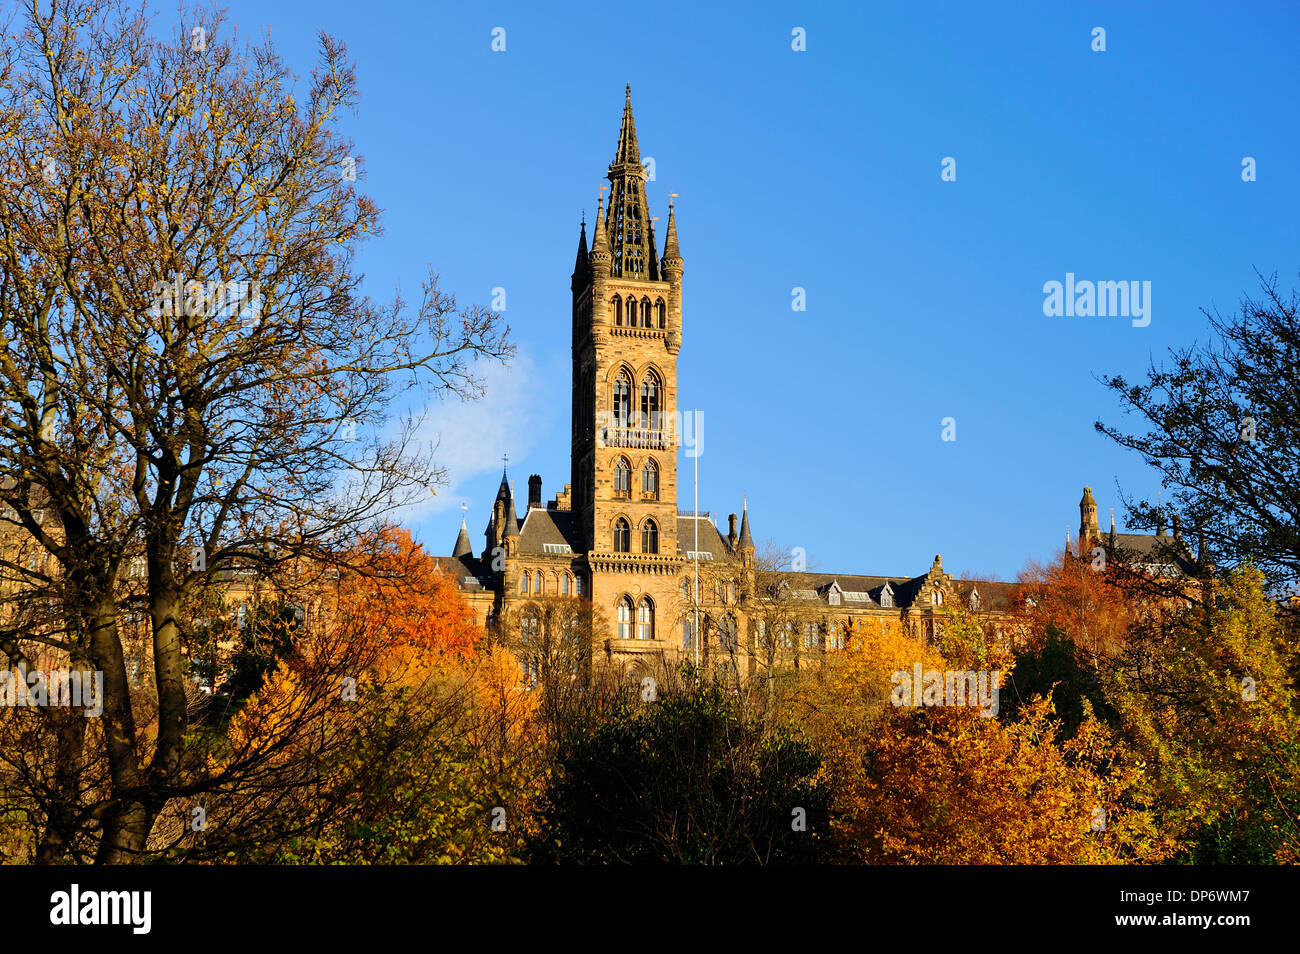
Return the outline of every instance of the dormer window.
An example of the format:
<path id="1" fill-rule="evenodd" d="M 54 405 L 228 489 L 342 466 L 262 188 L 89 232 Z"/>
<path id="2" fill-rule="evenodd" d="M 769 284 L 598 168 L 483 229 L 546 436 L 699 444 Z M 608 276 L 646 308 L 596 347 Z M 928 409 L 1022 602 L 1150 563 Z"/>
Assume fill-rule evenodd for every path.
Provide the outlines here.
<path id="1" fill-rule="evenodd" d="M 881 608 L 892 608 L 894 605 L 892 588 L 887 584 L 881 589 L 880 602 Z"/>

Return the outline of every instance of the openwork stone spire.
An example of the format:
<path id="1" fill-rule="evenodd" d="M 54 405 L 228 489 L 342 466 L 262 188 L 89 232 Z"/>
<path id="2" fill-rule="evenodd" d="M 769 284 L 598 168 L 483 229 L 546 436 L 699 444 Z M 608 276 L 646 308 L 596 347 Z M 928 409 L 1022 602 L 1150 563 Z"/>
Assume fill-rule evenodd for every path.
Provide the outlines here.
<path id="1" fill-rule="evenodd" d="M 626 164 L 632 164 L 639 170 L 641 163 L 630 96 L 630 83 L 625 88 L 625 102 L 617 150 L 613 165 Z"/>
<path id="2" fill-rule="evenodd" d="M 608 173 L 611 189 L 607 223 L 612 261 L 610 274 L 614 277 L 650 280 L 660 280 L 653 228 L 645 196 L 645 186 L 648 176 L 641 163 L 628 85 L 617 151 Z"/>

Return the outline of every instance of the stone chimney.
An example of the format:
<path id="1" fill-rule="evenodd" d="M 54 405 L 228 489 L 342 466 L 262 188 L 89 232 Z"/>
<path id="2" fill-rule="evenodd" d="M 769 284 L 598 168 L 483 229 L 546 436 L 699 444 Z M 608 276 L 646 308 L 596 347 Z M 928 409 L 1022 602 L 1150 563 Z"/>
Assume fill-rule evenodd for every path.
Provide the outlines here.
<path id="1" fill-rule="evenodd" d="M 734 551 L 736 547 L 738 538 L 737 521 L 737 515 L 732 512 L 729 516 L 729 526 L 728 543 L 730 548 Z"/>
<path id="2" fill-rule="evenodd" d="M 542 478 L 538 475 L 534 474 L 529 477 L 528 485 L 529 489 L 528 498 L 528 505 L 530 509 L 534 507 L 541 508 L 542 488 Z"/>

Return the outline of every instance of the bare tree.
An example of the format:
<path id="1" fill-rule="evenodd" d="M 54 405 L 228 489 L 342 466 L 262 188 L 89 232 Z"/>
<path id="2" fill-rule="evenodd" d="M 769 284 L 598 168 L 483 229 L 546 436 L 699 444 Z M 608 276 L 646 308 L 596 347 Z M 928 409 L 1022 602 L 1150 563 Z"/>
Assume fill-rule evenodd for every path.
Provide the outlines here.
<path id="1" fill-rule="evenodd" d="M 415 422 L 407 418 L 390 438 L 380 431 L 398 394 L 477 396 L 476 360 L 505 358 L 511 352 L 498 316 L 481 307 L 460 308 L 429 273 L 419 304 L 376 304 L 363 295 L 353 256 L 362 240 L 380 233 L 378 210 L 358 189 L 360 156 L 337 130 L 339 113 L 357 104 L 356 78 L 343 46 L 325 34 L 307 89 L 295 93 L 290 72 L 268 42 L 248 47 L 223 38 L 221 15 L 182 8 L 169 39 L 156 38 L 145 15 L 84 0 L 32 1 L 0 42 L 0 418 L 0 501 L 8 528 L 35 542 L 42 560 L 0 559 L 5 600 L 0 649 L 12 664 L 29 666 L 38 647 L 64 654 L 72 667 L 104 673 L 103 726 L 92 734 L 75 718 L 54 749 L 68 814 L 50 813 L 39 856 L 54 861 L 93 828 L 100 862 L 138 858 L 163 805 L 200 787 L 187 754 L 190 706 L 182 647 L 192 598 L 218 575 L 237 568 L 300 584 L 303 566 L 323 566 L 347 549 L 356 534 L 438 483 L 443 474 L 412 441 Z M 153 677 L 142 697 L 128 676 L 123 624 L 132 613 L 148 621 L 143 652 Z M 101 788 L 78 785 L 79 764 L 102 757 L 108 782 Z M 325 650 L 319 679 L 304 679 L 304 691 L 334 688 L 337 659 Z M 132 558 L 142 561 L 137 586 L 122 586 Z M 23 619 L 22 606 L 38 607 L 35 620 Z"/>

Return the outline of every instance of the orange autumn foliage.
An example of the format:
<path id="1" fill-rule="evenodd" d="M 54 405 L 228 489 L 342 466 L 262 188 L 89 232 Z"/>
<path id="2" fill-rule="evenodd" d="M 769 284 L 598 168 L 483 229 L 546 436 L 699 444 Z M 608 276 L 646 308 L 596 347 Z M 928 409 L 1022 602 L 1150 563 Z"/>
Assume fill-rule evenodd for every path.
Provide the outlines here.
<path id="1" fill-rule="evenodd" d="M 1134 801 L 1144 773 L 1135 763 L 1115 760 L 1113 737 L 1099 722 L 1089 717 L 1072 740 L 1059 740 L 1051 700 L 1040 700 L 1007 725 L 966 706 L 891 710 L 862 754 L 870 767 L 863 786 L 842 797 L 840 823 L 855 860 L 878 863 L 931 864 L 1092 864 L 1156 862 L 1168 857 L 1171 846 L 1156 833 L 1149 810 Z"/>
<path id="2" fill-rule="evenodd" d="M 1045 565 L 1030 563 L 1021 574 L 1016 610 L 1028 624 L 1034 638 L 1041 639 L 1050 626 L 1057 629 L 1081 649 L 1095 656 L 1110 656 L 1120 650 L 1129 631 L 1142 617 L 1144 602 L 1131 588 L 1125 588 L 1117 571 L 1110 567 L 1095 568 L 1090 560 L 1071 558 L 1055 560 Z"/>
<path id="3" fill-rule="evenodd" d="M 352 628 L 373 633 L 389 652 L 400 656 L 429 655 L 446 661 L 463 660 L 475 654 L 482 635 L 471 610 L 458 593 L 455 581 L 438 567 L 436 562 L 403 528 L 387 528 L 375 534 L 352 560 L 352 571 L 345 574 L 339 589 L 339 615 Z"/>
<path id="4" fill-rule="evenodd" d="M 1002 647 L 987 643 L 972 619 L 956 613 L 948 618 L 939 645 L 911 636 L 897 622 L 855 624 L 844 649 L 830 653 L 818 676 L 802 685 L 796 698 L 800 724 L 813 736 L 823 754 L 823 776 L 833 786 L 832 825 L 841 841 L 844 861 L 874 863 L 1106 863 L 1165 858 L 1171 847 L 1157 837 L 1138 790 L 1144 777 L 1140 768 L 1118 750 L 1110 731 L 1091 717 L 1073 739 L 1061 740 L 1050 700 L 1036 702 L 1009 723 L 969 706 L 899 707 L 892 700 L 893 674 L 898 671 L 996 668 L 1003 685 L 1014 663 Z"/>

